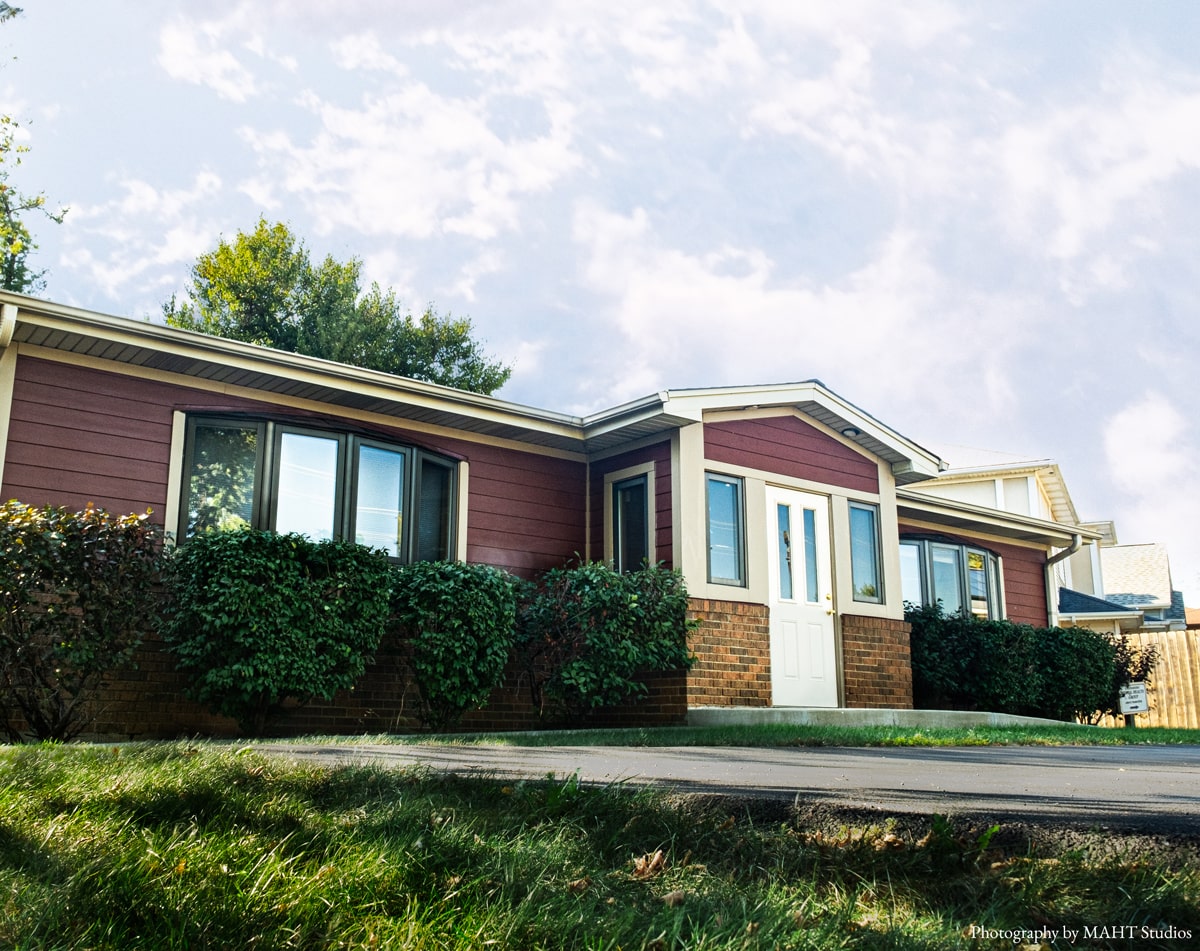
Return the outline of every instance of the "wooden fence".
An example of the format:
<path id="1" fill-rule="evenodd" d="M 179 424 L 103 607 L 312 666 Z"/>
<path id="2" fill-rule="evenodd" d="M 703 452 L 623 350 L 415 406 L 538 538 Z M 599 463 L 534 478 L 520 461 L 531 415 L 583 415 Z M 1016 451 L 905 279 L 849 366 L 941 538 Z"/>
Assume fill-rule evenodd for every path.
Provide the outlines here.
<path id="1" fill-rule="evenodd" d="M 1189 629 L 1180 631 L 1141 631 L 1129 635 L 1131 642 L 1139 646 L 1153 644 L 1158 646 L 1158 662 L 1152 674 L 1148 694 L 1150 712 L 1137 715 L 1137 726 L 1200 729 L 1200 630 Z"/>

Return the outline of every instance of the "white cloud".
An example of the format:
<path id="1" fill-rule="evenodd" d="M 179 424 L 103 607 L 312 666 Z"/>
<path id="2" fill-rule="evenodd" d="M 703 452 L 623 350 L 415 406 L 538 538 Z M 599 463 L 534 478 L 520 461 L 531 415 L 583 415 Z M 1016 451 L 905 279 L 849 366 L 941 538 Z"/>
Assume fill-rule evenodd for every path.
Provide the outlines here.
<path id="1" fill-rule="evenodd" d="M 902 230 L 891 234 L 877 246 L 867 264 L 819 286 L 787 272 L 761 248 L 724 247 L 695 255 L 664 245 L 645 210 L 619 216 L 593 203 L 582 203 L 574 218 L 574 237 L 585 253 L 587 286 L 603 301 L 604 311 L 622 343 L 598 358 L 597 379 L 620 381 L 603 399 L 614 403 L 665 386 L 785 382 L 817 377 L 866 407 L 935 405 L 945 419 L 977 419 L 1013 402 L 1016 391 L 1008 356 L 1018 335 L 996 333 L 995 321 L 1001 316 L 1016 329 L 1024 316 L 1008 312 L 1011 302 L 960 291 L 933 267 L 919 235 Z M 900 382 L 919 379 L 919 388 Z"/>
<path id="2" fill-rule="evenodd" d="M 547 104 L 545 133 L 503 138 L 491 128 L 486 100 L 439 95 L 424 83 L 407 82 L 370 98 L 358 109 L 339 106 L 308 93 L 302 102 L 320 119 L 321 130 L 307 143 L 296 143 L 287 134 L 244 130 L 244 136 L 258 153 L 264 170 L 272 170 L 280 190 L 305 201 L 322 231 L 343 227 L 367 234 L 427 238 L 437 234 L 457 234 L 484 241 L 521 227 L 520 199 L 546 190 L 580 164 L 571 136 L 571 109 L 563 104 Z"/>
<path id="3" fill-rule="evenodd" d="M 222 45 L 231 26 L 227 23 L 200 24 L 190 20 L 180 19 L 164 26 L 160 33 L 158 63 L 172 78 L 212 88 L 221 97 L 240 103 L 257 94 L 259 90 L 255 76 L 241 64 L 227 46 Z"/>
<path id="4" fill-rule="evenodd" d="M 122 194 L 103 204 L 72 206 L 68 219 L 69 226 L 60 260 L 61 267 L 83 274 L 88 285 L 98 288 L 107 298 L 128 304 L 131 296 L 153 293 L 156 302 L 163 287 L 181 287 L 181 275 L 197 256 L 216 245 L 216 229 L 207 218 L 207 212 L 222 190 L 221 178 L 211 171 L 199 172 L 189 187 L 178 189 L 160 189 L 140 179 L 121 182 Z M 145 228 L 147 220 L 157 223 L 154 229 Z"/>
<path id="5" fill-rule="evenodd" d="M 1151 390 L 1136 398 L 1107 420 L 1104 427 L 1104 450 L 1112 481 L 1122 493 L 1115 515 L 1119 537 L 1125 542 L 1165 542 L 1172 562 L 1174 586 L 1184 591 L 1193 605 L 1200 594 L 1200 536 L 1195 527 L 1200 524 L 1200 435 L 1186 413 L 1159 390 Z"/>

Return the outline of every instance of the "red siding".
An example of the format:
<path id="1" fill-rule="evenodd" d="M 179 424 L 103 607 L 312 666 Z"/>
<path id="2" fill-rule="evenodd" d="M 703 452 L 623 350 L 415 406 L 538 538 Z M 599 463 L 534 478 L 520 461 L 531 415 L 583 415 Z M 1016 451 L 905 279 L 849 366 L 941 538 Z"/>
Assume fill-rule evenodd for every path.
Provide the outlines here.
<path id="1" fill-rule="evenodd" d="M 704 424 L 705 457 L 713 461 L 742 466 L 854 490 L 879 492 L 877 462 L 863 456 L 812 426 L 793 416 L 778 417 Z"/>
<path id="2" fill-rule="evenodd" d="M 361 427 L 371 433 L 463 458 L 470 463 L 467 559 L 492 564 L 526 576 L 564 563 L 584 551 L 585 464 L 521 451 L 340 419 L 219 393 L 21 356 L 17 362 L 11 424 L 0 496 L 37 504 L 59 504 L 82 508 L 88 501 L 117 512 L 140 512 L 151 506 L 160 517 L 165 506 L 173 410 L 258 412 L 266 416 Z"/>
<path id="3" fill-rule="evenodd" d="M 7 453 L 0 495 L 34 504 L 62 504 L 80 509 L 89 502 L 117 512 L 141 512 L 152 507 L 160 517 L 165 504 L 170 442 L 172 404 L 177 398 L 177 387 L 21 356 L 17 362 Z"/>
<path id="4" fill-rule="evenodd" d="M 652 489 L 655 507 L 655 532 L 653 560 L 662 562 L 668 567 L 673 567 L 673 546 L 671 450 L 669 440 L 606 459 L 591 465 L 591 517 L 590 521 L 591 539 L 590 559 L 603 560 L 605 535 L 604 512 L 604 478 L 606 474 L 650 462 L 654 463 L 655 484 Z"/>
<path id="5" fill-rule="evenodd" d="M 945 534 L 937 531 L 937 535 L 955 543 L 973 545 L 992 551 L 1000 557 L 1003 578 L 1005 618 L 1014 622 L 1044 626 L 1048 624 L 1045 578 L 1046 551 L 1002 543 L 986 537 Z M 930 534 L 930 528 L 900 524 L 899 534 Z"/>

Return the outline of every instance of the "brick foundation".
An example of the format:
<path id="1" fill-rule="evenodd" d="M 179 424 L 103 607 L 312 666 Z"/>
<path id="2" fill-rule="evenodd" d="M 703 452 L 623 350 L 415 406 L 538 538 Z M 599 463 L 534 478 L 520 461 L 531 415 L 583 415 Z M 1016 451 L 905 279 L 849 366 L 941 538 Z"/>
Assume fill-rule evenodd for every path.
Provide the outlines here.
<path id="1" fill-rule="evenodd" d="M 900 620 L 843 615 L 841 620 L 845 706 L 849 708 L 888 708 L 911 709 L 913 705 L 911 660 L 908 623 Z"/>
<path id="2" fill-rule="evenodd" d="M 195 736 L 237 736 L 238 729 L 235 721 L 209 713 L 204 706 L 183 698 L 188 677 L 175 671 L 173 661 L 156 639 L 149 638 L 138 655 L 138 669 L 112 675 L 91 708 L 96 719 L 81 739 L 106 740 L 162 739 Z M 384 644 L 353 690 L 339 692 L 332 700 L 289 705 L 266 726 L 268 735 L 411 733 L 424 729 L 414 715 L 418 696 L 404 659 L 394 646 Z M 583 726 L 611 727 L 683 724 L 686 720 L 686 672 L 680 671 L 650 674 L 642 679 L 651 692 L 644 700 L 590 713 L 584 718 L 571 721 L 541 717 L 532 705 L 526 674 L 511 667 L 485 707 L 467 714 L 456 728 L 462 732 L 520 730 Z"/>
<path id="3" fill-rule="evenodd" d="M 688 642 L 698 660 L 687 676 L 687 706 L 727 706 L 760 707 L 771 705 L 769 611 L 766 605 L 692 598 L 689 616 L 702 622 Z"/>

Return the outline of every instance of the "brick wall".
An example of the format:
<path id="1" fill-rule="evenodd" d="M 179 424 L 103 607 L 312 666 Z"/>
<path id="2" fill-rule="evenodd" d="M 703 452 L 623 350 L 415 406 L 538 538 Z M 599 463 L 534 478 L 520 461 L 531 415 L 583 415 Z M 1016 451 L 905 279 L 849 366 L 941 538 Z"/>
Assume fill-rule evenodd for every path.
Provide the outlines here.
<path id="1" fill-rule="evenodd" d="M 145 643 L 138 657 L 138 668 L 111 676 L 92 707 L 96 719 L 83 738 L 117 740 L 174 738 L 193 736 L 237 736 L 236 722 L 210 713 L 204 706 L 183 698 L 187 677 L 175 671 L 172 659 L 155 638 Z M 385 643 L 353 690 L 339 692 L 332 700 L 290 705 L 267 725 L 269 735 L 406 733 L 422 731 L 421 725 L 414 715 L 418 695 L 404 658 L 394 646 Z M 564 726 L 634 726 L 683 724 L 686 720 L 687 691 L 684 671 L 649 674 L 642 679 L 651 692 L 645 699 L 618 707 L 598 710 L 583 719 L 569 722 L 541 717 L 532 705 L 526 674 L 512 666 L 484 709 L 468 713 L 458 727 L 462 732 L 543 729 Z"/>
<path id="2" fill-rule="evenodd" d="M 702 623 L 690 638 L 690 646 L 698 661 L 687 676 L 687 706 L 771 706 L 769 611 L 765 605 L 692 598 L 689 615 Z"/>
<path id="3" fill-rule="evenodd" d="M 913 703 L 909 633 L 910 627 L 905 621 L 850 615 L 842 615 L 843 668 L 845 692 L 845 706 L 851 708 L 889 708 L 912 709 Z"/>

